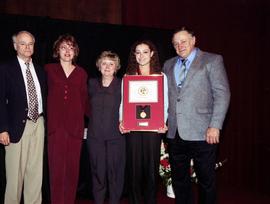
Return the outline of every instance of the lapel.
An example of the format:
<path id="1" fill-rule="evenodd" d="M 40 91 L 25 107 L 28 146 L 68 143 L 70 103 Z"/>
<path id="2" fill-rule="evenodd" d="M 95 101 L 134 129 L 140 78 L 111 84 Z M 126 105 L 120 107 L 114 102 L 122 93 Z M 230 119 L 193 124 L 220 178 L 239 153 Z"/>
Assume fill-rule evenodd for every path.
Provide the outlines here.
<path id="1" fill-rule="evenodd" d="M 181 89 L 181 94 L 183 94 L 185 92 L 186 88 L 186 86 L 187 88 L 190 82 L 191 84 L 192 79 L 197 71 L 200 69 L 201 65 L 202 57 L 203 53 L 202 51 L 198 49 L 197 53 L 191 65 L 190 64 L 190 68 L 188 72 L 184 83 L 182 88 Z"/>
<path id="2" fill-rule="evenodd" d="M 43 77 L 44 77 L 42 73 L 40 67 L 39 69 L 39 65 L 37 65 L 37 64 L 33 62 L 34 67 L 38 80 L 41 87 L 41 89 L 43 85 L 42 81 L 43 83 Z"/>
<path id="3" fill-rule="evenodd" d="M 26 89 L 21 68 L 19 62 L 17 58 L 13 61 L 12 62 L 12 66 L 10 66 L 10 78 L 11 82 L 15 82 L 14 83 L 19 91 L 19 93 L 23 93 L 23 94 L 26 98 Z"/>
<path id="4" fill-rule="evenodd" d="M 105 92 L 104 91 L 110 94 L 114 94 L 116 89 L 115 86 L 116 88 L 118 80 L 115 76 L 108 87 L 104 88 L 102 84 L 102 78 L 101 76 L 98 80 L 99 87 L 99 91 Z"/>
<path id="5" fill-rule="evenodd" d="M 35 70 L 38 80 L 40 87 L 41 94 L 43 106 L 43 112 L 45 107 L 46 109 L 46 105 L 43 104 L 46 104 L 47 88 L 46 74 L 45 73 L 43 67 L 40 66 L 33 62 L 33 63 Z"/>
<path id="6" fill-rule="evenodd" d="M 12 84 L 14 81 L 14 83 L 17 88 L 18 92 L 23 94 L 25 98 L 27 97 L 26 88 L 24 81 L 22 71 L 18 60 L 17 58 L 11 62 L 12 64 L 12 66 L 10 68 L 10 80 L 12 80 Z M 44 85 L 45 87 L 44 75 L 42 71 L 39 67 L 38 65 L 33 62 L 33 63 L 38 80 L 41 88 L 42 93 L 45 89 Z"/>
<path id="7" fill-rule="evenodd" d="M 175 93 L 176 91 L 177 93 L 177 84 L 175 78 L 174 71 L 174 67 L 177 61 L 178 57 L 175 57 L 172 61 L 169 68 L 168 69 L 169 84 L 171 84 L 170 89 L 173 88 Z"/>

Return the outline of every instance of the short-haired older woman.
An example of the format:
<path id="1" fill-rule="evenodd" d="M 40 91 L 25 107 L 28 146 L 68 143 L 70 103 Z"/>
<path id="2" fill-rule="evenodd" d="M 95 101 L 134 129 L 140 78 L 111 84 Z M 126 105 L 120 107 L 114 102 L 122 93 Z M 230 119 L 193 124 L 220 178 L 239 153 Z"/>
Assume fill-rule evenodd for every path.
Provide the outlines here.
<path id="1" fill-rule="evenodd" d="M 87 103 L 88 99 L 87 86 L 87 74 L 82 68 L 75 64 L 76 59 L 79 53 L 79 47 L 74 37 L 68 34 L 60 36 L 54 43 L 53 52 L 54 50 L 53 57 L 57 59 L 60 63 L 48 64 L 45 67 L 48 78 L 47 120 L 48 122 L 48 151 L 49 167 L 51 194 L 51 204 L 74 204 L 76 196 L 76 192 L 78 180 L 80 155 L 83 137 L 84 123 L 84 116 L 88 107 Z"/>
<path id="2" fill-rule="evenodd" d="M 88 131 L 88 145 L 93 187 L 92 187 L 95 204 L 103 204 L 107 190 L 109 193 L 109 204 L 119 204 L 123 188 L 125 163 L 125 138 L 121 134 L 118 128 L 119 120 L 119 108 L 121 100 L 121 80 L 115 76 L 116 72 L 120 69 L 120 60 L 117 54 L 110 51 L 103 51 L 95 63 L 101 74 L 101 78 L 89 80 L 90 112 Z"/>

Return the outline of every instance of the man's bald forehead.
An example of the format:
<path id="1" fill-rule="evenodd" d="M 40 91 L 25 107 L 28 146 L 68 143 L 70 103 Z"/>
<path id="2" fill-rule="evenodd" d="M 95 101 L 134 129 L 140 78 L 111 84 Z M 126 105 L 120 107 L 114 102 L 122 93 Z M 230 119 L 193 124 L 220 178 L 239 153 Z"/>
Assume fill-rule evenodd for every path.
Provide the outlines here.
<path id="1" fill-rule="evenodd" d="M 16 39 L 22 35 L 27 35 L 31 37 L 34 43 L 35 41 L 35 37 L 33 36 L 34 35 L 27 31 L 19 31 L 18 33 L 13 35 L 12 38 L 13 42 L 16 43 Z"/>

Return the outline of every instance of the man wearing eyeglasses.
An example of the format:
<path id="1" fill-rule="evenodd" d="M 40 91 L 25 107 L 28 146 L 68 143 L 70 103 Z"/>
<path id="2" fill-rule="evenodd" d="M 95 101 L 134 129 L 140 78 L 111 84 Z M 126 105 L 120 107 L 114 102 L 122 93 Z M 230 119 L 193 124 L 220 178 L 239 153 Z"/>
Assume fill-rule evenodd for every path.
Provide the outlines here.
<path id="1" fill-rule="evenodd" d="M 0 143 L 5 145 L 6 156 L 5 160 L 6 168 L 6 179 L 7 181 L 5 193 L 5 204 L 19 204 L 23 188 L 24 193 L 24 204 L 41 204 L 41 193 L 42 177 L 44 136 L 44 118 L 43 118 L 46 87 L 46 76 L 43 69 L 32 61 L 32 56 L 34 52 L 34 47 L 35 39 L 33 35 L 27 31 L 21 31 L 12 37 L 14 48 L 18 54 L 16 58 L 0 66 Z"/>

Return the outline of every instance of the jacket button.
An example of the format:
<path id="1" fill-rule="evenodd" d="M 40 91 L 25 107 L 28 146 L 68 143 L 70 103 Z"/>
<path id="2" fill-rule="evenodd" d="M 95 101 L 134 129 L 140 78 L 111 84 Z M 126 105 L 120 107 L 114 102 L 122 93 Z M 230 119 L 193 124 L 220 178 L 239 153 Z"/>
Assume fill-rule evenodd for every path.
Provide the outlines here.
<path id="1" fill-rule="evenodd" d="M 26 121 L 27 120 L 22 120 L 22 123 L 25 123 Z"/>

